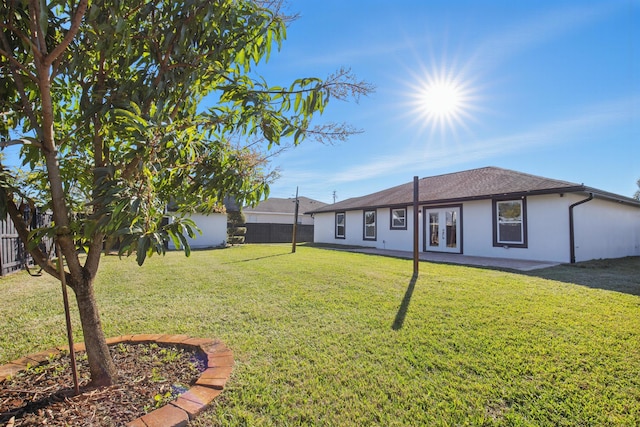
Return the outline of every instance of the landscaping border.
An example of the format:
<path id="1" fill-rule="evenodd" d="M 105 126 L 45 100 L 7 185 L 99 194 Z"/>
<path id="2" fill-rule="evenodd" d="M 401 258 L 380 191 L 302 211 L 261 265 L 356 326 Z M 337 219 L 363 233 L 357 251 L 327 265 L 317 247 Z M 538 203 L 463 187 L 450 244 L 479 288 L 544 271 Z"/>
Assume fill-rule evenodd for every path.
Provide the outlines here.
<path id="1" fill-rule="evenodd" d="M 203 353 L 206 358 L 206 367 L 192 387 L 167 404 L 126 424 L 127 427 L 182 427 L 207 408 L 215 398 L 221 394 L 226 383 L 229 379 L 234 365 L 233 352 L 219 340 L 200 338 L 195 338 L 185 335 L 151 334 L 138 334 L 136 335 L 124 335 L 107 339 L 107 345 L 113 345 L 123 343 L 139 344 L 148 343 L 168 344 L 195 348 Z M 54 349 L 47 350 L 23 357 L 0 366 L 0 382 L 17 373 L 26 369 L 28 365 L 40 364 L 47 360 L 50 356 L 59 354 L 69 349 L 61 346 Z M 74 345 L 74 351 L 85 351 L 84 344 L 79 343 Z"/>

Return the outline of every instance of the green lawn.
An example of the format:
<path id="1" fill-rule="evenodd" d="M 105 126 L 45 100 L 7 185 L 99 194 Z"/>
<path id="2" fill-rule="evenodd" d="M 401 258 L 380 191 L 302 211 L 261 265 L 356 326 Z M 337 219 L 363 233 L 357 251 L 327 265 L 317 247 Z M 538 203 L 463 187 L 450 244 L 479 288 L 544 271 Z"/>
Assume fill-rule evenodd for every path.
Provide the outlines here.
<path id="1" fill-rule="evenodd" d="M 470 267 L 421 263 L 419 279 L 412 281 L 412 261 L 299 246 L 293 255 L 289 245 L 245 245 L 224 250 L 196 251 L 188 259 L 179 253 L 151 257 L 140 269 L 133 259 L 104 258 L 97 286 L 98 300 L 107 337 L 133 333 L 182 333 L 194 336 L 221 338 L 234 352 L 237 364 L 225 392 L 193 425 L 300 426 L 516 425 L 521 426 L 637 426 L 640 420 L 640 277 L 640 258 L 627 259 L 619 276 L 614 265 L 587 268 L 563 267 L 525 275 Z M 35 278 L 19 273 L 0 280 L 0 363 L 66 342 L 59 282 L 47 277 Z M 582 278 L 572 284 L 571 271 Z"/>

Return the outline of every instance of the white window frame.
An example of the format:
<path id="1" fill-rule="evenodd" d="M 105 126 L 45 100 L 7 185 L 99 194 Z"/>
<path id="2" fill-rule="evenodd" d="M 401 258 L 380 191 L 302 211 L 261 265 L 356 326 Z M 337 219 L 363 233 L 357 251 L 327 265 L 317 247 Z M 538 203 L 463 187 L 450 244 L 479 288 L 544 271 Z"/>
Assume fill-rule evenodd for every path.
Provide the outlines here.
<path id="1" fill-rule="evenodd" d="M 363 210 L 363 240 L 376 240 L 377 236 L 377 212 L 374 208 L 370 210 Z M 367 215 L 372 213 L 373 217 L 373 224 L 367 224 Z M 373 233 L 367 233 L 369 228 L 373 228 Z"/>
<path id="2" fill-rule="evenodd" d="M 526 248 L 528 244 L 527 239 L 527 224 L 526 201 L 525 197 L 520 199 L 493 200 L 493 218 L 494 240 L 494 246 L 501 247 L 515 247 Z M 507 203 L 511 204 L 516 203 L 520 205 L 520 214 L 519 218 L 509 220 L 501 218 L 499 214 L 501 205 Z M 508 224 L 512 226 L 519 224 L 520 240 L 507 240 L 501 233 L 502 226 Z"/>
<path id="3" fill-rule="evenodd" d="M 390 229 L 393 230 L 406 230 L 407 228 L 407 208 L 391 208 L 390 211 Z M 402 223 L 404 224 L 400 225 L 396 225 L 394 222 L 394 218 L 395 220 L 394 213 L 396 212 L 403 212 Z"/>
<path id="4" fill-rule="evenodd" d="M 335 238 L 338 239 L 345 239 L 346 237 L 346 212 L 336 212 L 335 215 Z M 342 234 L 339 233 L 339 227 L 342 227 Z M 342 221 L 340 224 L 339 220 L 339 217 L 342 217 Z"/>

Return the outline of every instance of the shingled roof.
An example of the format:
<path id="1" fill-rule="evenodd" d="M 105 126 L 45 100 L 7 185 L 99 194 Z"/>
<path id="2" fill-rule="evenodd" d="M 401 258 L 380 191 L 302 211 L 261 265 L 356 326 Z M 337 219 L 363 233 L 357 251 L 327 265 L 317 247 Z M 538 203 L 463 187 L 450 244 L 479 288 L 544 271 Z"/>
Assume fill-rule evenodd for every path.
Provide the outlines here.
<path id="1" fill-rule="evenodd" d="M 419 180 L 419 203 L 423 204 L 450 203 L 512 195 L 517 196 L 577 192 L 598 192 L 602 195 L 611 196 L 615 195 L 586 187 L 581 184 L 547 178 L 495 167 L 485 167 L 476 169 L 423 178 Z M 368 195 L 348 199 L 307 213 L 330 212 L 382 207 L 406 206 L 413 203 L 413 181 Z M 636 205 L 637 201 L 621 196 L 617 196 L 620 201 L 627 201 Z"/>
<path id="2" fill-rule="evenodd" d="M 261 202 L 253 208 L 249 207 L 246 207 L 242 210 L 246 213 L 256 212 L 265 213 L 289 213 L 293 214 L 295 209 L 295 198 L 269 198 L 266 200 Z M 299 211 L 301 214 L 306 212 L 324 207 L 326 203 L 305 197 L 302 196 L 298 197 L 299 203 Z"/>

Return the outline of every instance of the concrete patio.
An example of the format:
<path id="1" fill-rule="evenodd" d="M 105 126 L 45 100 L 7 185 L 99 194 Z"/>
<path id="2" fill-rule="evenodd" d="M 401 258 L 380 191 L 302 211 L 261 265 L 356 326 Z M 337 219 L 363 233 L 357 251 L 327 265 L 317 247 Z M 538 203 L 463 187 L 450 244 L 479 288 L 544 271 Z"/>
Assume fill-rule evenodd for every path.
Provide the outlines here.
<path id="1" fill-rule="evenodd" d="M 419 257 L 421 261 L 426 261 L 484 267 L 513 270 L 522 271 L 528 271 L 546 268 L 555 266 L 560 264 L 552 262 L 497 258 L 470 256 L 459 254 L 455 254 L 431 252 L 420 252 Z M 413 259 L 413 253 L 408 251 L 389 250 L 373 248 L 347 248 L 343 249 L 331 248 L 335 249 L 367 254 L 387 256 L 408 259 Z"/>

